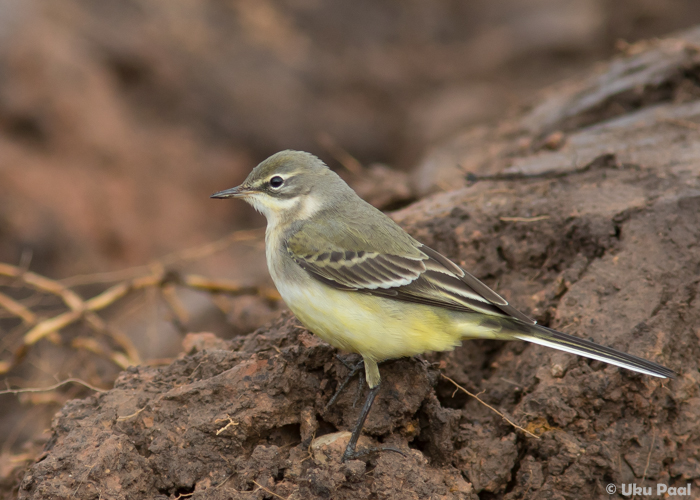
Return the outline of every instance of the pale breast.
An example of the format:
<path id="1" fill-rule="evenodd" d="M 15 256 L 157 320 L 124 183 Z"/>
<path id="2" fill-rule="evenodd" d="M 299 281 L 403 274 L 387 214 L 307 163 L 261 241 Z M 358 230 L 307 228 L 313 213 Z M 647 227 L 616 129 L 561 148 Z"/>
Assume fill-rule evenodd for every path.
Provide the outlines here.
<path id="1" fill-rule="evenodd" d="M 413 355 L 429 351 L 440 351 L 450 349 L 459 344 L 459 334 L 454 329 L 446 311 L 417 304 L 411 304 L 352 291 L 337 290 L 312 278 L 291 259 L 282 245 L 271 245 L 275 236 L 270 234 L 266 250 L 270 273 L 280 294 L 287 305 L 301 322 L 312 332 L 333 346 L 348 352 L 355 352 L 376 361 Z"/>

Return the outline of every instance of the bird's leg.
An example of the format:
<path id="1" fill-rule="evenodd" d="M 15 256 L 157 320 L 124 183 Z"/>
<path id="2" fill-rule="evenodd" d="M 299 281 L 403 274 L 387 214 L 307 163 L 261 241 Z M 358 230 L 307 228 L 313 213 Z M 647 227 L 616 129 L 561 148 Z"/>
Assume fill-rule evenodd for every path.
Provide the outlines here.
<path id="1" fill-rule="evenodd" d="M 371 388 L 364 404 L 357 422 L 352 432 L 350 440 L 343 454 L 342 461 L 352 460 L 368 454 L 380 451 L 392 451 L 405 456 L 403 452 L 395 448 L 389 447 L 374 447 L 358 451 L 356 450 L 356 446 L 366 419 L 368 415 L 380 387 L 378 383 L 376 386 Z"/>
<path id="2" fill-rule="evenodd" d="M 362 394 L 363 382 L 363 378 L 365 378 L 364 370 L 362 370 L 358 375 L 358 380 L 356 394 L 353 403 L 352 407 L 355 408 L 360 400 Z"/>
<path id="3" fill-rule="evenodd" d="M 356 365 L 352 365 L 339 356 L 335 356 L 349 369 L 349 373 L 337 389 L 333 396 L 326 405 L 326 409 L 333 405 L 337 400 L 341 393 L 345 388 L 353 377 L 361 370 L 364 368 L 364 361 L 360 360 Z M 361 387 L 361 381 L 358 381 L 358 393 Z"/>

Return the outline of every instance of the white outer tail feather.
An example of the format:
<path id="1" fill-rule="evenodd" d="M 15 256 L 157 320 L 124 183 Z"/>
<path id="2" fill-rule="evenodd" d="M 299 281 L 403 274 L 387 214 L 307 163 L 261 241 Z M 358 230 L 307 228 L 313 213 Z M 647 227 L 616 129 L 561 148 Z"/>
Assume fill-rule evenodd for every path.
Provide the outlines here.
<path id="1" fill-rule="evenodd" d="M 660 378 L 668 378 L 668 377 L 645 369 L 635 365 L 619 360 L 601 355 L 593 354 L 582 349 L 578 349 L 560 344 L 552 341 L 533 336 L 523 335 L 516 335 L 513 336 L 518 339 L 537 344 L 589 358 L 597 360 L 644 374 Z"/>

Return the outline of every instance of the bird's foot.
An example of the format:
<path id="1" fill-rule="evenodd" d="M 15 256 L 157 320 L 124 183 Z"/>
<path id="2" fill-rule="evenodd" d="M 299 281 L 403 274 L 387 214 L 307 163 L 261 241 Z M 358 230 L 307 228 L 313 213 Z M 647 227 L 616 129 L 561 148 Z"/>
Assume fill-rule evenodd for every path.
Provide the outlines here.
<path id="1" fill-rule="evenodd" d="M 348 362 L 340 356 L 336 354 L 336 358 L 350 371 L 347 376 L 339 386 L 334 394 L 325 407 L 327 409 L 335 403 L 342 392 L 354 376 L 359 373 L 360 378 L 358 381 L 358 388 L 356 397 L 352 407 L 355 407 L 360 398 L 362 386 L 362 374 L 364 366 L 364 362 L 362 359 L 354 365 Z"/>
<path id="2" fill-rule="evenodd" d="M 439 362 L 432 362 L 424 358 L 420 355 L 414 355 L 413 358 L 414 359 L 420 363 L 425 367 L 428 369 L 439 369 L 441 363 Z"/>
<path id="3" fill-rule="evenodd" d="M 391 451 L 405 456 L 404 452 L 392 447 L 373 447 L 360 450 L 356 449 L 364 423 L 368 415 L 380 387 L 378 383 L 376 386 L 370 388 L 365 402 L 360 412 L 360 415 L 352 432 L 350 439 L 342 457 L 342 462 L 359 458 L 369 454 L 384 451 Z"/>

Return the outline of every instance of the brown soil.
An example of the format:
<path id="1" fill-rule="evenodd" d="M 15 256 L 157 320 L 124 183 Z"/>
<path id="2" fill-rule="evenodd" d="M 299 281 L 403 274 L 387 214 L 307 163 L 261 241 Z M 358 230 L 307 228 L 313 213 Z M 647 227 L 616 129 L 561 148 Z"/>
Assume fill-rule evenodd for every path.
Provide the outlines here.
<path id="1" fill-rule="evenodd" d="M 469 131 L 430 153 L 416 175 L 437 189 L 446 182 L 464 187 L 430 196 L 393 215 L 411 234 L 460 263 L 541 323 L 665 364 L 679 373 L 677 380 L 659 380 L 533 345 L 476 340 L 450 352 L 382 364 L 383 386 L 365 427 L 366 441 L 399 447 L 406 456 L 387 452 L 342 464 L 339 458 L 357 414 L 355 382 L 329 410 L 324 406 L 347 371 L 334 350 L 303 329 L 289 313 L 249 335 L 224 342 L 205 333 L 187 338 L 187 354 L 165 368 L 133 367 L 122 374 L 111 391 L 68 403 L 54 418 L 51 437 L 41 458 L 29 468 L 20 485 L 19 498 L 113 498 L 458 499 L 609 498 L 606 485 L 629 483 L 700 487 L 700 305 L 700 170 L 699 29 L 664 41 L 635 46 L 590 78 L 577 80 L 550 93 L 549 99 L 518 118 L 495 127 Z M 514 428 L 496 413 L 455 388 L 444 373 L 539 439 Z"/>

